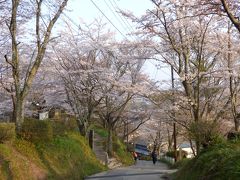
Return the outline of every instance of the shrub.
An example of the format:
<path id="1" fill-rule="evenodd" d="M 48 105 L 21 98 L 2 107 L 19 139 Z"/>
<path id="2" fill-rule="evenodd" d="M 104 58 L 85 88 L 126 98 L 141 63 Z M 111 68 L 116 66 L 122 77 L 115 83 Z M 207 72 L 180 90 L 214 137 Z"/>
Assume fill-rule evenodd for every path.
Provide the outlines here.
<path id="1" fill-rule="evenodd" d="M 100 136 L 104 138 L 107 138 L 108 136 L 108 131 L 105 129 L 101 127 L 97 126 L 93 126 L 92 128 L 94 131 L 96 133 Z"/>
<path id="2" fill-rule="evenodd" d="M 78 127 L 77 125 L 76 118 L 74 116 L 67 114 L 61 114 L 61 116 L 55 117 L 52 119 L 51 120 L 51 124 L 53 128 L 53 134 L 54 136 L 58 136 L 61 135 L 59 136 L 66 134 L 67 131 L 78 131 Z"/>
<path id="3" fill-rule="evenodd" d="M 188 164 L 191 160 L 192 159 L 185 158 L 183 159 L 179 161 L 178 161 L 171 166 L 171 168 L 175 168 L 174 169 L 183 167 L 187 165 L 187 162 Z"/>
<path id="4" fill-rule="evenodd" d="M 239 140 L 240 138 L 240 132 L 234 131 L 230 131 L 232 132 L 228 132 L 227 137 L 228 140 Z"/>
<path id="5" fill-rule="evenodd" d="M 52 121 L 51 124 L 53 131 L 53 136 L 61 136 L 65 134 L 67 129 L 66 128 L 65 124 L 63 123 L 65 122 L 57 121 Z"/>
<path id="6" fill-rule="evenodd" d="M 13 123 L 0 123 L 0 143 L 4 143 L 5 142 L 14 140 L 16 135 L 15 130 L 15 124 Z"/>
<path id="7" fill-rule="evenodd" d="M 68 131 L 78 131 L 78 126 L 77 125 L 76 118 L 74 116 L 70 116 L 70 117 L 65 119 L 64 123 L 67 128 Z"/>
<path id="8" fill-rule="evenodd" d="M 60 136 L 64 135 L 69 131 L 78 131 L 77 122 L 76 124 L 76 119 L 73 118 L 75 117 L 68 117 L 70 118 L 66 118 L 50 121 L 53 129 L 53 135 L 56 136 Z"/>
<path id="9" fill-rule="evenodd" d="M 53 130 L 50 122 L 46 120 L 42 121 L 43 120 L 31 119 L 25 119 L 24 123 L 23 123 L 21 131 L 19 134 L 21 137 L 29 141 L 33 142 L 44 141 L 48 141 L 52 140 L 53 136 Z"/>
<path id="10" fill-rule="evenodd" d="M 225 142 L 215 145 L 211 146 L 200 153 L 199 155 L 192 159 L 187 162 L 185 162 L 178 172 L 175 175 L 175 179 L 180 180 L 202 179 L 207 180 L 223 180 L 228 179 L 235 180 L 239 179 L 240 171 L 240 153 L 239 146 L 238 142 L 231 143 Z"/>
<path id="11" fill-rule="evenodd" d="M 132 155 L 130 152 L 128 152 L 126 147 L 123 142 L 122 142 L 115 136 L 113 136 L 113 150 L 116 154 L 117 157 L 116 157 L 122 164 L 127 165 L 131 165 L 133 164 L 133 160 Z"/>
<path id="12" fill-rule="evenodd" d="M 175 153 L 174 151 L 169 151 L 167 152 L 166 152 L 165 156 L 166 154 L 166 156 L 174 158 L 175 156 L 174 152 Z"/>
<path id="13" fill-rule="evenodd" d="M 190 126 L 189 135 L 191 139 L 195 140 L 195 141 L 200 143 L 204 148 L 208 147 L 209 145 L 213 145 L 217 143 L 218 143 L 219 135 L 220 134 L 219 131 L 218 124 L 211 122 L 205 121 L 202 121 L 198 122 L 193 122 Z"/>
<path id="14" fill-rule="evenodd" d="M 180 159 L 184 157 L 188 157 L 187 156 L 188 153 L 186 151 L 182 150 L 181 149 L 181 153 L 178 149 L 177 151 L 177 159 Z M 175 158 L 175 152 L 173 151 L 168 151 L 168 153 L 167 151 L 165 155 L 172 158 Z"/>

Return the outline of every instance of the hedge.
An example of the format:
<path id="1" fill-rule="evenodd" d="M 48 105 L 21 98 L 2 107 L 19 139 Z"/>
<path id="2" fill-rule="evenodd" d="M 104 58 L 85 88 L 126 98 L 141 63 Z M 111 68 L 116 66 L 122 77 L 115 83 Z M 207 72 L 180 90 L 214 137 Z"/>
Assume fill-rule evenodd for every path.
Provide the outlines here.
<path id="1" fill-rule="evenodd" d="M 15 139 L 16 135 L 15 128 L 15 124 L 13 123 L 0 123 L 0 143 L 3 143 L 9 141 L 13 141 Z"/>
<path id="2" fill-rule="evenodd" d="M 32 142 L 47 141 L 51 141 L 53 138 L 53 130 L 50 121 L 45 120 L 29 119 L 25 119 L 23 124 L 22 125 L 21 132 L 19 133 L 21 137 L 27 140 Z"/>

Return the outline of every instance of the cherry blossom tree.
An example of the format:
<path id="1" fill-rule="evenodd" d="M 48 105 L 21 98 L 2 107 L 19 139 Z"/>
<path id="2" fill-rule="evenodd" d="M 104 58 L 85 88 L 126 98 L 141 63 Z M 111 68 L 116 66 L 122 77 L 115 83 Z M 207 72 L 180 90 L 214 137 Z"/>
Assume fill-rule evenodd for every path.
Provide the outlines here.
<path id="1" fill-rule="evenodd" d="M 93 122 L 93 117 L 97 107 L 103 98 L 103 93 L 101 90 L 102 79 L 110 70 L 106 68 L 104 64 L 108 63 L 106 58 L 108 53 L 111 41 L 114 40 L 113 33 L 105 29 L 105 24 L 98 20 L 97 20 L 89 26 L 88 24 L 84 26 L 76 32 L 67 22 L 66 24 L 68 30 L 61 33 L 65 36 L 62 41 L 58 42 L 54 49 L 57 59 L 57 63 L 56 65 L 58 73 L 63 83 L 65 89 L 66 97 L 66 101 L 70 106 L 73 113 L 75 114 L 80 133 L 84 136 L 86 136 L 89 128 Z"/>
<path id="2" fill-rule="evenodd" d="M 137 131 L 141 127 L 147 122 L 150 120 L 153 113 L 152 107 L 151 104 L 148 99 L 144 98 L 145 97 L 139 96 L 140 97 L 135 96 L 128 105 L 128 106 L 122 116 L 121 120 L 117 125 L 117 129 L 118 135 L 122 136 L 122 139 L 128 143 L 130 139 L 129 137 Z"/>
<path id="3" fill-rule="evenodd" d="M 54 26 L 59 17 L 62 13 L 67 4 L 68 0 L 58 1 L 45 1 L 41 0 L 33 1 L 25 1 L 13 0 L 11 1 L 5 1 L 6 8 L 10 8 L 10 14 L 5 24 L 6 24 L 9 30 L 9 35 L 11 43 L 11 47 L 9 50 L 9 52 L 4 55 L 6 61 L 9 65 L 12 71 L 12 78 L 13 76 L 12 86 L 8 90 L 13 94 L 12 98 L 13 103 L 14 121 L 19 129 L 24 119 L 24 106 L 27 95 L 29 91 L 46 52 L 47 46 L 51 40 L 51 33 Z M 22 60 L 26 61 L 28 65 L 27 69 L 22 69 Z M 45 15 L 44 17 L 45 10 L 42 10 L 49 8 L 52 14 L 48 14 L 47 19 Z M 20 34 L 23 30 L 23 28 L 25 33 Z M 34 21 L 35 27 L 32 26 Z M 33 35 L 32 32 L 36 32 Z M 23 51 L 27 49 L 29 51 Z"/>
<path id="4" fill-rule="evenodd" d="M 128 13 L 123 13 L 137 23 L 140 29 L 137 33 L 152 39 L 157 42 L 155 46 L 156 54 L 155 58 L 172 66 L 182 85 L 181 89 L 184 90 L 182 102 L 175 101 L 174 109 L 184 107 L 188 112 L 190 118 L 187 125 L 192 122 L 210 121 L 217 122 L 224 110 L 229 104 L 229 99 L 223 96 L 224 92 L 228 91 L 222 86 L 224 85 L 222 76 L 218 76 L 220 72 L 228 73 L 224 67 L 219 67 L 220 61 L 219 63 L 221 49 L 216 48 L 218 34 L 214 34 L 217 20 L 213 15 L 193 15 L 199 10 L 191 8 L 195 1 L 168 1 L 152 0 L 156 8 L 152 10 L 148 10 L 146 14 L 139 18 L 137 18 Z M 197 142 L 197 151 L 199 154 L 200 146 L 200 142 Z M 223 102 L 220 106 L 217 101 L 219 98 Z M 213 108 L 213 104 L 218 104 L 218 108 Z M 173 121 L 178 121 L 175 116 Z"/>
<path id="5" fill-rule="evenodd" d="M 203 7 L 201 7 L 201 10 L 204 10 L 206 14 L 207 13 L 217 14 L 222 16 L 222 15 L 227 17 L 232 23 L 239 32 L 240 32 L 240 18 L 239 20 L 240 14 L 239 15 L 240 2 L 237 0 L 205 0 L 203 1 L 198 1 L 198 4 Z"/>
<path id="6" fill-rule="evenodd" d="M 107 148 L 109 155 L 112 155 L 112 136 L 114 131 L 117 127 L 118 123 L 124 118 L 124 112 L 126 112 L 128 105 L 134 97 L 136 95 L 142 93 L 144 87 L 147 89 L 145 81 L 141 81 L 140 71 L 143 64 L 142 62 L 146 56 L 145 51 L 142 51 L 136 48 L 131 45 L 124 43 L 119 46 L 116 51 L 114 51 L 108 56 L 109 60 L 108 59 L 109 64 L 106 64 L 106 68 L 110 69 L 109 74 L 103 79 L 102 90 L 103 94 L 104 94 L 102 103 L 100 104 L 98 113 L 100 118 L 105 126 L 108 130 L 108 144 Z"/>
<path id="7" fill-rule="evenodd" d="M 151 50 L 144 49 L 142 44 L 127 42 L 128 41 L 118 42 L 114 40 L 114 34 L 105 29 L 105 25 L 97 21 L 90 26 L 82 27 L 78 32 L 74 32 L 71 28 L 63 34 L 65 38 L 54 48 L 56 52 L 57 58 L 60 63 L 58 70 L 65 86 L 68 101 L 74 113 L 77 117 L 80 131 L 83 135 L 86 135 L 88 129 L 92 122 L 93 116 L 98 115 L 101 120 L 102 125 L 109 130 L 108 144 L 109 154 L 111 156 L 112 148 L 112 136 L 113 132 L 121 123 L 125 117 L 128 105 L 131 101 L 134 95 L 139 94 L 148 93 L 147 82 L 146 76 L 141 74 L 141 69 Z"/>

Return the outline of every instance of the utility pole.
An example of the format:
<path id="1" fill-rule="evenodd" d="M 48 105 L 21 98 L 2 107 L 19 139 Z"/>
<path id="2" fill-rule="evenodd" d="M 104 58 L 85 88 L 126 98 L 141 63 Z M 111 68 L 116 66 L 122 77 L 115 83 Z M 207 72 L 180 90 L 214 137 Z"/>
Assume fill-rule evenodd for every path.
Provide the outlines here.
<path id="1" fill-rule="evenodd" d="M 175 116 L 175 112 L 173 109 L 173 132 L 174 148 L 174 159 L 176 163 L 177 161 L 177 146 L 176 131 L 176 127 Z M 173 67 L 171 64 L 171 73 L 172 85 L 172 89 L 173 99 L 174 97 L 175 90 L 174 87 L 175 89 L 174 82 L 174 74 Z M 174 104 L 174 98 L 173 100 L 173 106 Z"/>

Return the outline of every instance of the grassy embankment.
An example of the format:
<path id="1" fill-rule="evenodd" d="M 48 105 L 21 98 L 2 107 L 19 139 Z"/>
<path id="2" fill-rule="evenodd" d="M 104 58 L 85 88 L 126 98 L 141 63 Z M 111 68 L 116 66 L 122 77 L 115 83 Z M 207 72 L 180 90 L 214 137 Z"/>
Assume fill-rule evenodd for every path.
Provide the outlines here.
<path id="1" fill-rule="evenodd" d="M 86 176 L 102 171 L 107 169 L 102 165 L 101 165 L 90 148 L 85 138 L 79 135 L 79 133 L 75 131 L 67 131 L 60 135 L 55 132 L 63 132 L 63 129 L 54 127 L 55 128 L 50 139 L 49 138 L 51 134 L 49 130 L 45 131 L 48 135 L 42 140 L 38 136 L 35 140 L 32 135 L 29 141 L 28 137 L 26 141 L 22 138 L 17 138 L 9 142 L 5 142 L 0 144 L 0 179 L 3 180 L 13 179 L 14 180 L 23 180 L 46 179 L 82 179 Z M 43 124 L 49 124 L 47 123 L 43 123 L 41 129 L 43 130 L 47 128 Z M 31 134 L 28 131 L 27 135 Z"/>
<path id="2" fill-rule="evenodd" d="M 55 179 L 59 180 L 64 179 L 82 179 L 87 176 L 92 174 L 106 170 L 107 168 L 102 165 L 96 158 L 94 154 L 88 145 L 88 143 L 84 137 L 80 136 L 76 130 L 76 126 L 72 124 L 64 125 L 63 123 L 46 121 L 26 120 L 23 126 L 23 131 L 18 138 L 12 139 L 12 138 L 8 141 L 0 143 L 0 180 L 10 179 L 17 180 L 51 179 Z M 125 146 L 115 137 L 114 146 L 116 156 L 123 164 L 128 165 L 132 163 L 131 154 L 127 152 Z M 107 137 L 107 132 L 101 128 L 95 128 L 97 133 L 104 137 Z"/>
<path id="3" fill-rule="evenodd" d="M 203 180 L 201 179 L 208 180 L 238 180 L 240 177 L 240 140 L 236 140 L 229 142 L 223 141 L 217 144 L 212 146 L 205 150 L 200 153 L 200 155 L 189 161 L 184 163 L 177 173 L 175 175 L 174 179 L 181 180 Z"/>

